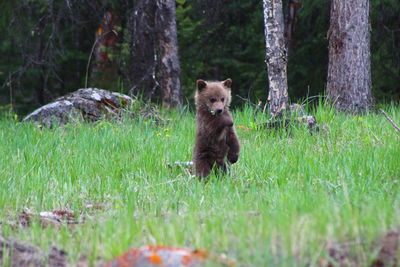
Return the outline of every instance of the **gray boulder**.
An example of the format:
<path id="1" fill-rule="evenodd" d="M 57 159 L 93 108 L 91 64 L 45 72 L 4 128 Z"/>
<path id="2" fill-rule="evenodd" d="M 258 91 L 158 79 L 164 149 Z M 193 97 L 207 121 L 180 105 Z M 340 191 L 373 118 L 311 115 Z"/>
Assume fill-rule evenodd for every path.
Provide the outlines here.
<path id="1" fill-rule="evenodd" d="M 126 95 L 101 89 L 93 88 L 84 88 L 58 98 L 55 101 L 48 104 L 37 109 L 27 116 L 23 121 L 32 121 L 48 127 L 52 127 L 55 125 L 63 125 L 72 121 L 87 121 L 94 122 L 106 118 L 116 118 L 120 117 L 123 110 L 124 110 L 134 103 L 134 99 Z"/>

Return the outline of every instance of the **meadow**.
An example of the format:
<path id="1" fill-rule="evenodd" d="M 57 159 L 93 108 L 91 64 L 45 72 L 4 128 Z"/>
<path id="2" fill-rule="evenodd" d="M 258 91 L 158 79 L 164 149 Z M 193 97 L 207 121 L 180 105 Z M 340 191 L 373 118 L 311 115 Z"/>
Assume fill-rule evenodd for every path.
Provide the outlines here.
<path id="1" fill-rule="evenodd" d="M 331 260 L 327 248 L 331 244 L 350 244 L 352 255 L 362 267 L 372 262 L 378 251 L 370 245 L 390 230 L 400 230 L 400 135 L 381 114 L 372 112 L 359 116 L 337 113 L 325 104 L 309 109 L 321 126 L 325 124 L 327 129 L 311 135 L 306 127 L 294 127 L 290 131 L 261 129 L 254 128 L 254 110 L 249 107 L 233 111 L 236 128 L 241 142 L 241 153 L 238 163 L 232 166 L 230 174 L 220 177 L 212 175 L 207 183 L 201 182 L 192 176 L 184 166 L 168 167 L 168 163 L 191 160 L 195 131 L 194 112 L 165 114 L 169 120 L 166 124 L 157 125 L 148 120 L 127 118 L 120 122 L 102 122 L 96 125 L 79 123 L 53 129 L 42 129 L 30 123 L 21 123 L 15 118 L 4 117 L 0 121 L 0 231 L 4 236 L 32 244 L 46 250 L 53 246 L 65 250 L 72 265 L 85 255 L 93 265 L 98 258 L 110 260 L 130 249 L 148 244 L 205 249 L 232 258 L 241 266 L 312 266 Z M 27 227 L 17 224 L 22 211 L 36 212 L 71 209 L 81 223 L 70 225 L 66 224 L 44 227 L 37 220 Z M 400 122 L 400 109 L 392 104 L 383 107 L 396 122 Z M 257 123 L 267 120 L 262 114 L 257 114 Z"/>

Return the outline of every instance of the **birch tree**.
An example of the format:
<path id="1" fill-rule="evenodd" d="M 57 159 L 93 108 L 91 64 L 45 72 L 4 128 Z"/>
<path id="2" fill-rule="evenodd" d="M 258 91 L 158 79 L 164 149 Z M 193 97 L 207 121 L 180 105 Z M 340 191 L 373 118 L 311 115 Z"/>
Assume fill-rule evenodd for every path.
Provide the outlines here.
<path id="1" fill-rule="evenodd" d="M 287 54 L 284 35 L 284 23 L 282 7 L 282 0 L 263 0 L 265 33 L 265 38 L 266 60 L 269 84 L 269 92 L 268 99 L 270 107 L 270 113 L 272 118 L 279 117 L 288 105 L 287 67 Z"/>
<path id="2" fill-rule="evenodd" d="M 372 105 L 371 84 L 370 49 L 369 0 L 354 0 L 350 1 L 336 0 L 332 0 L 331 5 L 330 28 L 328 32 L 329 44 L 329 59 L 327 83 L 327 97 L 334 103 L 335 107 L 339 110 L 354 112 L 359 112 L 367 109 Z"/>

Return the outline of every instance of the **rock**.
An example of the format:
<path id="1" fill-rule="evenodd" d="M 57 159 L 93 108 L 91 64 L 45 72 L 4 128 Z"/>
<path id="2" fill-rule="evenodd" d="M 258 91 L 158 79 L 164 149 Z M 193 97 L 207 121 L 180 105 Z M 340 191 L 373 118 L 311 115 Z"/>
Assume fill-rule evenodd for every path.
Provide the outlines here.
<path id="1" fill-rule="evenodd" d="M 319 127 L 317 123 L 316 118 L 313 116 L 308 115 L 304 115 L 300 117 L 296 117 L 295 120 L 296 121 L 304 125 L 307 125 L 308 128 L 311 134 L 312 134 L 313 130 L 317 131 L 317 132 L 319 131 Z"/>
<path id="2" fill-rule="evenodd" d="M 97 121 L 106 118 L 118 118 L 123 110 L 133 104 L 135 100 L 129 96 L 115 92 L 111 92 L 106 90 L 94 88 L 86 88 L 84 89 L 80 89 L 65 96 L 58 98 L 53 102 L 41 107 L 25 117 L 23 121 L 32 121 L 51 128 L 55 125 L 63 125 L 69 122 L 78 120 L 81 121 Z"/>
<path id="3" fill-rule="evenodd" d="M 191 250 L 183 248 L 177 248 L 161 246 L 154 246 L 150 245 L 137 249 L 133 249 L 111 261 L 106 264 L 107 267 L 153 267 L 157 266 L 174 267 L 192 267 L 215 266 L 235 266 L 236 262 L 230 259 L 228 259 L 223 255 L 214 255 L 214 254 L 204 250 Z"/>
<path id="4" fill-rule="evenodd" d="M 310 115 L 306 115 L 304 105 L 296 104 L 297 103 L 290 105 L 288 109 L 279 117 L 272 119 L 268 122 L 256 125 L 258 129 L 273 129 L 278 130 L 283 128 L 286 129 L 290 129 L 290 126 L 299 126 L 304 125 L 308 128 L 311 135 L 315 132 L 319 132 L 320 128 L 315 117 Z M 324 132 L 327 132 L 324 127 Z"/>

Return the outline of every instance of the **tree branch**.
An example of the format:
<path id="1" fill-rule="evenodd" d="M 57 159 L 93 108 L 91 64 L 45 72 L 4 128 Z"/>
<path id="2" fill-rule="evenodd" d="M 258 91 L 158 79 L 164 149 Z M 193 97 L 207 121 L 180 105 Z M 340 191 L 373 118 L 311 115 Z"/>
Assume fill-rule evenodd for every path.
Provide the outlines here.
<path id="1" fill-rule="evenodd" d="M 392 119 L 387 115 L 383 109 L 379 109 L 380 111 L 385 117 L 394 127 L 399 133 L 400 131 L 400 129 Z"/>

